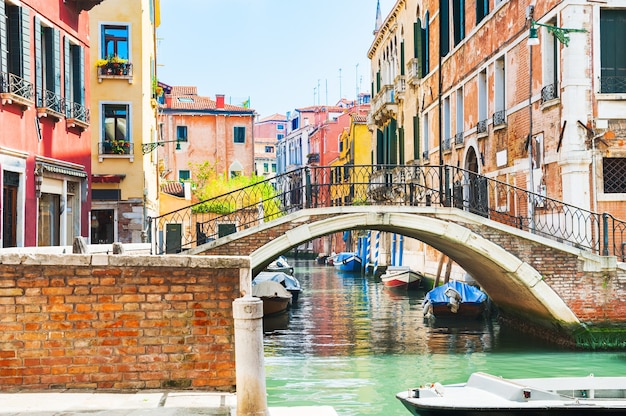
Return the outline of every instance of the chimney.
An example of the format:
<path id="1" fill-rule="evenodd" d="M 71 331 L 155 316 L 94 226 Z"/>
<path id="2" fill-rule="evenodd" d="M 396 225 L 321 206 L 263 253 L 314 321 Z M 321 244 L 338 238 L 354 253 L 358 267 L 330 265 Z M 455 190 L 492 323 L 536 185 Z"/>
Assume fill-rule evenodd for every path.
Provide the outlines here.
<path id="1" fill-rule="evenodd" d="M 225 105 L 224 99 L 224 95 L 222 94 L 216 94 L 216 108 L 219 109 L 224 109 L 224 103 Z"/>

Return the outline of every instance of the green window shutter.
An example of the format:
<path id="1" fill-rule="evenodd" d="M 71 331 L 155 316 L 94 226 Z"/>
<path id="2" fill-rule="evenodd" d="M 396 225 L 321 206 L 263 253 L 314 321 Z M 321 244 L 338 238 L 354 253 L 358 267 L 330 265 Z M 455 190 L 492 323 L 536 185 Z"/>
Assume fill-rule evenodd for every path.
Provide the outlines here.
<path id="1" fill-rule="evenodd" d="M 74 78 L 75 82 L 74 91 L 74 102 L 75 102 L 85 107 L 85 49 L 82 45 L 74 48 L 75 55 L 74 58 Z"/>
<path id="2" fill-rule="evenodd" d="M 24 8 L 20 8 L 21 20 L 21 31 L 20 36 L 22 45 L 21 68 L 21 76 L 26 80 L 30 82 L 31 74 L 31 42 L 30 19 L 30 14 L 28 9 Z"/>
<path id="3" fill-rule="evenodd" d="M 416 160 L 420 159 L 420 136 L 419 131 L 420 133 L 419 117 L 414 115 L 413 120 L 413 144 L 414 152 L 413 156 L 414 160 Z"/>
<path id="4" fill-rule="evenodd" d="M 376 134 L 377 132 L 377 136 L 376 138 L 377 142 L 376 149 L 376 164 L 383 164 L 385 163 L 384 158 L 384 134 L 382 130 L 378 129 L 377 128 Z"/>
<path id="5" fill-rule="evenodd" d="M 423 34 L 423 30 L 421 26 L 422 24 L 419 18 L 416 24 L 415 22 L 416 29 L 415 38 L 416 38 L 415 45 L 416 55 L 415 55 L 418 60 L 418 77 L 421 78 L 424 73 L 424 63 L 425 55 Z"/>
<path id="6" fill-rule="evenodd" d="M 418 17 L 417 21 L 413 25 L 414 32 L 413 33 L 414 53 L 413 57 L 417 59 L 419 59 L 419 52 L 421 48 L 421 21 Z"/>
<path id="7" fill-rule="evenodd" d="M 0 0 L 0 72 L 4 74 L 8 73 L 8 65 L 7 61 L 8 57 L 6 51 L 8 50 L 7 37 L 7 30 L 4 0 Z"/>
<path id="8" fill-rule="evenodd" d="M 56 28 L 51 30 L 51 32 L 53 39 L 52 45 L 53 53 L 52 57 L 53 61 L 54 92 L 57 97 L 61 96 L 61 59 L 60 36 L 60 31 Z"/>
<path id="9" fill-rule="evenodd" d="M 424 28 L 422 34 L 422 43 L 421 43 L 423 51 L 423 57 L 422 76 L 428 74 L 430 66 L 429 65 L 430 48 L 429 45 L 430 33 L 429 20 L 430 22 L 428 10 L 425 15 Z"/>
<path id="10" fill-rule="evenodd" d="M 72 108 L 71 103 L 74 101 L 72 96 L 70 74 L 71 76 L 70 65 L 70 44 L 69 40 L 66 35 L 64 38 L 64 95 L 66 102 L 65 111 L 66 117 L 70 118 L 72 114 Z"/>
<path id="11" fill-rule="evenodd" d="M 398 130 L 399 136 L 399 163 L 401 164 L 405 164 L 404 145 L 404 127 L 400 127 Z"/>
<path id="12" fill-rule="evenodd" d="M 381 78 L 380 71 L 377 71 L 376 76 L 376 92 L 377 94 L 380 90 L 381 86 Z"/>
<path id="13" fill-rule="evenodd" d="M 440 14 L 439 18 L 440 28 L 440 56 L 446 56 L 449 52 L 449 42 L 450 44 L 449 35 L 449 0 L 440 0 Z"/>
<path id="14" fill-rule="evenodd" d="M 454 32 L 454 42 L 455 46 L 459 44 L 465 37 L 465 4 L 464 0 L 453 0 L 453 4 L 454 10 L 453 9 Z"/>
<path id="15" fill-rule="evenodd" d="M 398 148 L 397 125 L 396 119 L 391 119 L 389 125 L 389 131 L 388 129 L 389 136 L 388 145 L 389 143 L 388 163 L 392 165 L 397 165 Z"/>
<path id="16" fill-rule="evenodd" d="M 400 44 L 400 75 L 405 75 L 405 57 L 404 44 L 403 40 Z"/>
<path id="17" fill-rule="evenodd" d="M 35 44 L 35 74 L 36 96 L 36 105 L 39 107 L 43 107 L 44 103 L 43 78 L 43 66 L 41 30 L 41 23 L 39 18 L 35 16 L 34 22 Z"/>

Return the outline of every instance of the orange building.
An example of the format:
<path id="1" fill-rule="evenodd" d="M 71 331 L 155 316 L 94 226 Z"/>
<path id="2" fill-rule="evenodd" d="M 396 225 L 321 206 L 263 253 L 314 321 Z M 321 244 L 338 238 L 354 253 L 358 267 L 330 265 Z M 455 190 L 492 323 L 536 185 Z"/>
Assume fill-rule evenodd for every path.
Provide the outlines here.
<path id="1" fill-rule="evenodd" d="M 250 176 L 254 173 L 254 138 L 253 133 L 254 109 L 226 104 L 223 95 L 217 95 L 215 100 L 198 95 L 196 87 L 173 86 L 170 91 L 166 92 L 165 103 L 160 116 L 161 130 L 159 140 L 167 142 L 162 153 L 163 160 L 159 162 L 162 178 L 172 181 L 192 180 L 193 166 L 206 163 L 215 168 L 218 175 L 227 178 L 239 175 Z"/>

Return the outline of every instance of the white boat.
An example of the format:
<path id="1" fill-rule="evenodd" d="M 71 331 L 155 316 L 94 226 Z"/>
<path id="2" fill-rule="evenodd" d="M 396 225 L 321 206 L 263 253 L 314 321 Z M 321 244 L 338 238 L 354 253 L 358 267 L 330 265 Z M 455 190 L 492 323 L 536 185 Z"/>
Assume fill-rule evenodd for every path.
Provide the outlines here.
<path id="1" fill-rule="evenodd" d="M 272 272 L 283 272 L 288 274 L 293 275 L 294 271 L 294 267 L 290 265 L 287 260 L 284 256 L 280 256 L 266 267 L 265 271 Z"/>
<path id="2" fill-rule="evenodd" d="M 260 298 L 263 302 L 263 310 L 264 316 L 285 312 L 288 308 L 292 298 L 292 295 L 279 283 L 272 281 L 264 281 L 256 284 L 252 285 L 252 296 Z"/>
<path id="3" fill-rule="evenodd" d="M 626 415 L 626 377 L 596 377 L 592 376 L 519 379 L 507 379 L 479 372 L 472 374 L 466 383 L 443 385 L 436 383 L 398 393 L 396 396 L 414 416 L 433 416 L 448 415 L 453 416 L 486 415 L 524 416 L 585 415 Z"/>
<path id="4" fill-rule="evenodd" d="M 273 272 L 267 271 L 262 271 L 255 276 L 252 282 L 253 286 L 257 284 L 264 281 L 272 281 L 276 282 L 280 284 L 291 293 L 292 297 L 292 303 L 297 301 L 302 290 L 299 281 L 293 276 L 284 272 L 277 271 Z"/>
<path id="5" fill-rule="evenodd" d="M 420 285 L 422 278 L 420 274 L 412 270 L 407 266 L 388 266 L 385 272 L 381 277 L 381 280 L 385 287 L 404 290 L 411 289 L 416 289 Z"/>

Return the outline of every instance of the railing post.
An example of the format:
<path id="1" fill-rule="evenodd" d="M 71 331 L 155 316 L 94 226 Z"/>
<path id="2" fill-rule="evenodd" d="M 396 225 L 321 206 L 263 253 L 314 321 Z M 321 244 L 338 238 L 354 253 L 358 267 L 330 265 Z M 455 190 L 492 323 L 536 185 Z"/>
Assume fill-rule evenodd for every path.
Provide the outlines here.
<path id="1" fill-rule="evenodd" d="M 306 208 L 311 208 L 312 201 L 311 182 L 311 176 L 310 169 L 309 167 L 305 167 L 305 188 Z"/>
<path id="2" fill-rule="evenodd" d="M 450 179 L 450 168 L 449 166 L 445 166 L 444 174 L 444 178 L 445 188 L 444 190 L 445 194 L 443 204 L 444 206 L 449 207 L 451 206 Z M 441 178 L 440 181 L 441 183 Z"/>
<path id="3" fill-rule="evenodd" d="M 603 246 L 602 255 L 604 256 L 608 256 L 609 254 L 609 250 L 608 246 L 609 242 L 608 229 L 609 231 L 608 224 L 608 219 L 609 215 L 607 213 L 603 213 L 602 215 L 603 219 Z"/>

